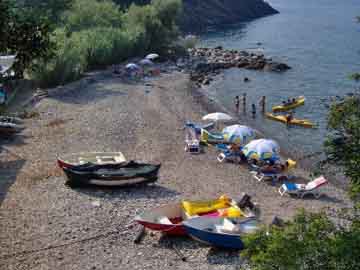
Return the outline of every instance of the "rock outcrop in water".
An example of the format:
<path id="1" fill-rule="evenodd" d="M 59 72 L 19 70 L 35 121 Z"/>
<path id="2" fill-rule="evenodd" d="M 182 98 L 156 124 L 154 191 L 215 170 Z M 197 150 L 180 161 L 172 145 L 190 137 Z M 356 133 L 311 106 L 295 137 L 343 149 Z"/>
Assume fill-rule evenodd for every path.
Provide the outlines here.
<path id="1" fill-rule="evenodd" d="M 263 0 L 187 0 L 183 0 L 184 14 L 180 21 L 181 21 L 181 28 L 186 32 L 200 32 L 212 27 L 220 27 L 218 26 L 233 24 L 258 18 L 278 13 L 278 11 L 271 7 L 268 3 Z"/>
<path id="2" fill-rule="evenodd" d="M 190 56 L 198 61 L 191 73 L 191 80 L 195 81 L 198 86 L 210 84 L 211 76 L 218 74 L 221 70 L 231 68 L 242 68 L 254 70 L 260 70 L 276 72 L 282 72 L 292 68 L 286 64 L 274 61 L 270 58 L 267 58 L 262 54 L 251 53 L 246 51 L 230 50 L 226 50 L 221 47 L 214 48 L 198 48 L 190 50 Z"/>

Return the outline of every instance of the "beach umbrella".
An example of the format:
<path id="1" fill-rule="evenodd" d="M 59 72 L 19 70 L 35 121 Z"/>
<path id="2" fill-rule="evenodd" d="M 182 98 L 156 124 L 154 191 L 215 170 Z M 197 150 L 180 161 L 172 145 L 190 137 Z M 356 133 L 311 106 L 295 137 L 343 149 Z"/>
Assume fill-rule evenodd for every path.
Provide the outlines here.
<path id="1" fill-rule="evenodd" d="M 142 59 L 139 63 L 140 65 L 145 66 L 152 66 L 155 64 L 149 59 Z"/>
<path id="2" fill-rule="evenodd" d="M 219 122 L 221 121 L 223 122 L 232 120 L 232 117 L 230 115 L 223 113 L 219 112 L 215 112 L 215 113 L 208 114 L 206 115 L 201 119 L 206 120 L 207 120 Z"/>
<path id="3" fill-rule="evenodd" d="M 267 139 L 258 139 L 252 141 L 243 147 L 243 152 L 248 159 L 265 160 L 276 158 L 277 158 L 280 152 L 280 148 L 277 142 L 273 140 Z"/>
<path id="4" fill-rule="evenodd" d="M 256 137 L 255 131 L 251 128 L 247 126 L 241 125 L 235 124 L 237 125 L 232 125 L 224 128 L 222 132 L 224 136 L 224 138 L 226 142 L 235 144 L 244 145 L 248 143 Z"/>
<path id="5" fill-rule="evenodd" d="M 125 68 L 129 70 L 140 70 L 140 66 L 136 65 L 138 64 L 132 63 L 128 63 L 130 64 L 127 64 Z"/>
<path id="6" fill-rule="evenodd" d="M 159 55 L 155 53 L 150 53 L 152 54 L 148 54 L 145 58 L 145 59 L 152 60 L 159 58 Z"/>

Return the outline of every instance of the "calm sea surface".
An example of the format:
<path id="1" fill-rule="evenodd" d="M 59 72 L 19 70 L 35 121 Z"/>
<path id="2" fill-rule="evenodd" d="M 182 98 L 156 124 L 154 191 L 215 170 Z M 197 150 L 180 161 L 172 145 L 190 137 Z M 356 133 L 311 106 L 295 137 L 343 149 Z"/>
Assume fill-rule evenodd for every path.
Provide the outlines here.
<path id="1" fill-rule="evenodd" d="M 257 102 L 262 95 L 267 95 L 269 105 L 277 104 L 291 96 L 306 95 L 306 105 L 296 110 L 296 117 L 309 119 L 318 124 L 319 128 L 314 130 L 299 128 L 286 128 L 283 124 L 261 118 L 260 113 L 255 120 L 241 115 L 242 122 L 250 123 L 262 131 L 269 137 L 276 139 L 287 149 L 293 152 L 313 153 L 321 150 L 326 131 L 327 106 L 331 97 L 340 96 L 353 91 L 359 84 L 348 79 L 348 75 L 360 70 L 360 24 L 356 23 L 355 17 L 360 14 L 360 0 L 270 0 L 271 5 L 281 13 L 224 29 L 216 29 L 202 36 L 202 46 L 217 46 L 221 45 L 225 48 L 238 49 L 248 49 L 258 51 L 275 60 L 282 61 L 290 65 L 292 69 L 282 74 L 236 69 L 226 70 L 206 91 L 229 109 L 233 109 L 233 98 L 246 92 L 248 96 L 248 105 Z M 244 77 L 248 77 L 251 81 L 247 83 L 243 82 Z"/>

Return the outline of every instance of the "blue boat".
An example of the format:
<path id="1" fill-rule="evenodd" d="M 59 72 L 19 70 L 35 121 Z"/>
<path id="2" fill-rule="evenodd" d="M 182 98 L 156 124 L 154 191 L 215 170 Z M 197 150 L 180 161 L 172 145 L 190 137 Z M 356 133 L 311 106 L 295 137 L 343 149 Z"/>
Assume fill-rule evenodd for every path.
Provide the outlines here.
<path id="1" fill-rule="evenodd" d="M 238 249 L 244 249 L 244 244 L 241 238 L 241 235 L 253 233 L 258 229 L 258 222 L 253 218 L 235 218 L 209 217 L 196 217 L 190 219 L 183 222 L 186 232 L 193 238 L 201 242 L 209 245 L 223 248 Z"/>

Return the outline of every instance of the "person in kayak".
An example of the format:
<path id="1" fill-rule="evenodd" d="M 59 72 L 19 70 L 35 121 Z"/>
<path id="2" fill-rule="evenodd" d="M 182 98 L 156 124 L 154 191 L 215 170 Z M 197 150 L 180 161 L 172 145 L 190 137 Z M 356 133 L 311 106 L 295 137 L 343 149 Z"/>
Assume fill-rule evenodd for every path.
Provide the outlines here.
<path id="1" fill-rule="evenodd" d="M 286 124 L 289 125 L 294 118 L 293 116 L 293 112 L 290 112 L 290 113 L 286 115 Z"/>

